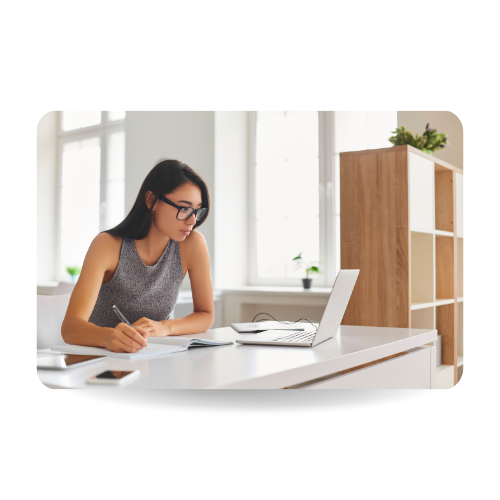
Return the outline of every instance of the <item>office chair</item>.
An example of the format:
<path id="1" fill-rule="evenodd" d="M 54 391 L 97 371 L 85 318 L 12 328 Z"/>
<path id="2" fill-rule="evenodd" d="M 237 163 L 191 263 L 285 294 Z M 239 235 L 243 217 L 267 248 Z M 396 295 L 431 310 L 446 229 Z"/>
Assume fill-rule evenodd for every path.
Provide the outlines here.
<path id="1" fill-rule="evenodd" d="M 71 294 L 55 295 L 49 296 L 41 295 L 37 295 L 37 349 L 49 348 L 58 345 L 64 344 L 61 334 L 61 327 L 68 307 Z"/>

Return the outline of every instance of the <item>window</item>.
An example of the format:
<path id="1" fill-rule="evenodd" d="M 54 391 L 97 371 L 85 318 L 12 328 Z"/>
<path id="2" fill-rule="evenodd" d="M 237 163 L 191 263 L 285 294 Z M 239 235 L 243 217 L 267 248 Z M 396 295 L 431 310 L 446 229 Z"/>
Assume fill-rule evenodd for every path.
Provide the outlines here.
<path id="1" fill-rule="evenodd" d="M 248 281 L 250 285 L 277 285 L 300 286 L 305 273 L 304 269 L 297 270 L 291 260 L 301 252 L 305 261 L 321 261 L 321 275 L 313 275 L 313 285 L 331 287 L 340 266 L 340 195 L 339 152 L 392 147 L 388 139 L 397 125 L 397 113 L 392 111 L 290 112 L 250 112 L 250 168 L 249 191 L 250 209 L 249 222 L 250 260 Z"/>
<path id="2" fill-rule="evenodd" d="M 299 285 L 301 278 L 306 276 L 304 270 L 297 269 L 292 260 L 301 252 L 304 260 L 321 261 L 320 236 L 319 162 L 319 115 L 317 110 L 295 111 L 290 110 L 260 111 L 254 112 L 254 134 L 253 191 L 250 198 L 253 205 L 251 219 L 253 254 L 250 276 L 250 284 L 268 284 Z"/>
<path id="3" fill-rule="evenodd" d="M 102 112 L 60 112 L 59 152 L 59 186 L 57 280 L 68 280 L 67 266 L 82 266 L 85 255 L 92 240 L 99 232 L 113 227 L 124 219 L 125 158 L 125 137 L 124 126 L 125 112 Z"/>

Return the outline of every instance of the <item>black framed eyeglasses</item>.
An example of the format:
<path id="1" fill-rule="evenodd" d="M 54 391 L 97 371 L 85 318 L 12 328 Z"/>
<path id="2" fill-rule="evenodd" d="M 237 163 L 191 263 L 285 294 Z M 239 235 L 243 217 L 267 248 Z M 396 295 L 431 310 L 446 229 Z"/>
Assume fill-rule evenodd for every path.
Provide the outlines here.
<path id="1" fill-rule="evenodd" d="M 207 211 L 207 208 L 200 208 L 196 209 L 189 207 L 184 206 L 180 206 L 169 200 L 165 196 L 161 195 L 159 199 L 167 204 L 172 206 L 178 209 L 176 218 L 179 220 L 186 220 L 190 218 L 194 214 L 197 221 L 204 216 Z"/>

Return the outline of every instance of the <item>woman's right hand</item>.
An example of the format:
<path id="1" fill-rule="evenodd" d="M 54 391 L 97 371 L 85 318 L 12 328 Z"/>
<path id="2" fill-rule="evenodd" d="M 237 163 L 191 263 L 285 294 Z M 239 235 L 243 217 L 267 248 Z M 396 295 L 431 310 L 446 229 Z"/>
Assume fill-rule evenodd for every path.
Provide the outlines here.
<path id="1" fill-rule="evenodd" d="M 105 347 L 110 351 L 122 353 L 135 353 L 148 345 L 147 342 L 148 335 L 147 331 L 138 326 L 132 328 L 125 323 L 121 322 L 113 329 L 108 332 L 105 337 Z"/>

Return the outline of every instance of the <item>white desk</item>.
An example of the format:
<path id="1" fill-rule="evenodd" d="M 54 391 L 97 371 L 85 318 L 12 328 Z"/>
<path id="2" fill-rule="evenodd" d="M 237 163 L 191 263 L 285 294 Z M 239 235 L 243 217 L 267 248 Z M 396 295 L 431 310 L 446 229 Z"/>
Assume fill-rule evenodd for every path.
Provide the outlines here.
<path id="1" fill-rule="evenodd" d="M 86 384 L 86 378 L 106 370 L 128 370 L 139 369 L 141 374 L 139 379 L 123 387 L 123 389 L 195 389 L 218 388 L 251 389 L 280 389 L 298 385 L 304 389 L 323 388 L 434 388 L 436 371 L 435 348 L 424 345 L 436 340 L 437 330 L 383 328 L 350 326 L 342 326 L 336 336 L 312 348 L 300 347 L 234 345 L 191 349 L 187 351 L 132 361 L 108 357 L 104 361 L 65 372 L 38 370 L 39 379 L 50 388 L 97 388 Z M 251 334 L 238 334 L 230 327 L 211 330 L 195 336 L 202 338 L 210 338 L 234 341 L 238 338 L 249 338 Z M 338 375 L 342 371 L 352 369 L 373 361 L 377 364 Z M 407 354 L 381 362 L 385 358 L 403 352 Z M 50 353 L 49 349 L 38 351 L 40 356 Z M 325 377 L 330 377 L 325 380 L 317 380 Z M 109 389 L 105 386 L 98 388 Z"/>

